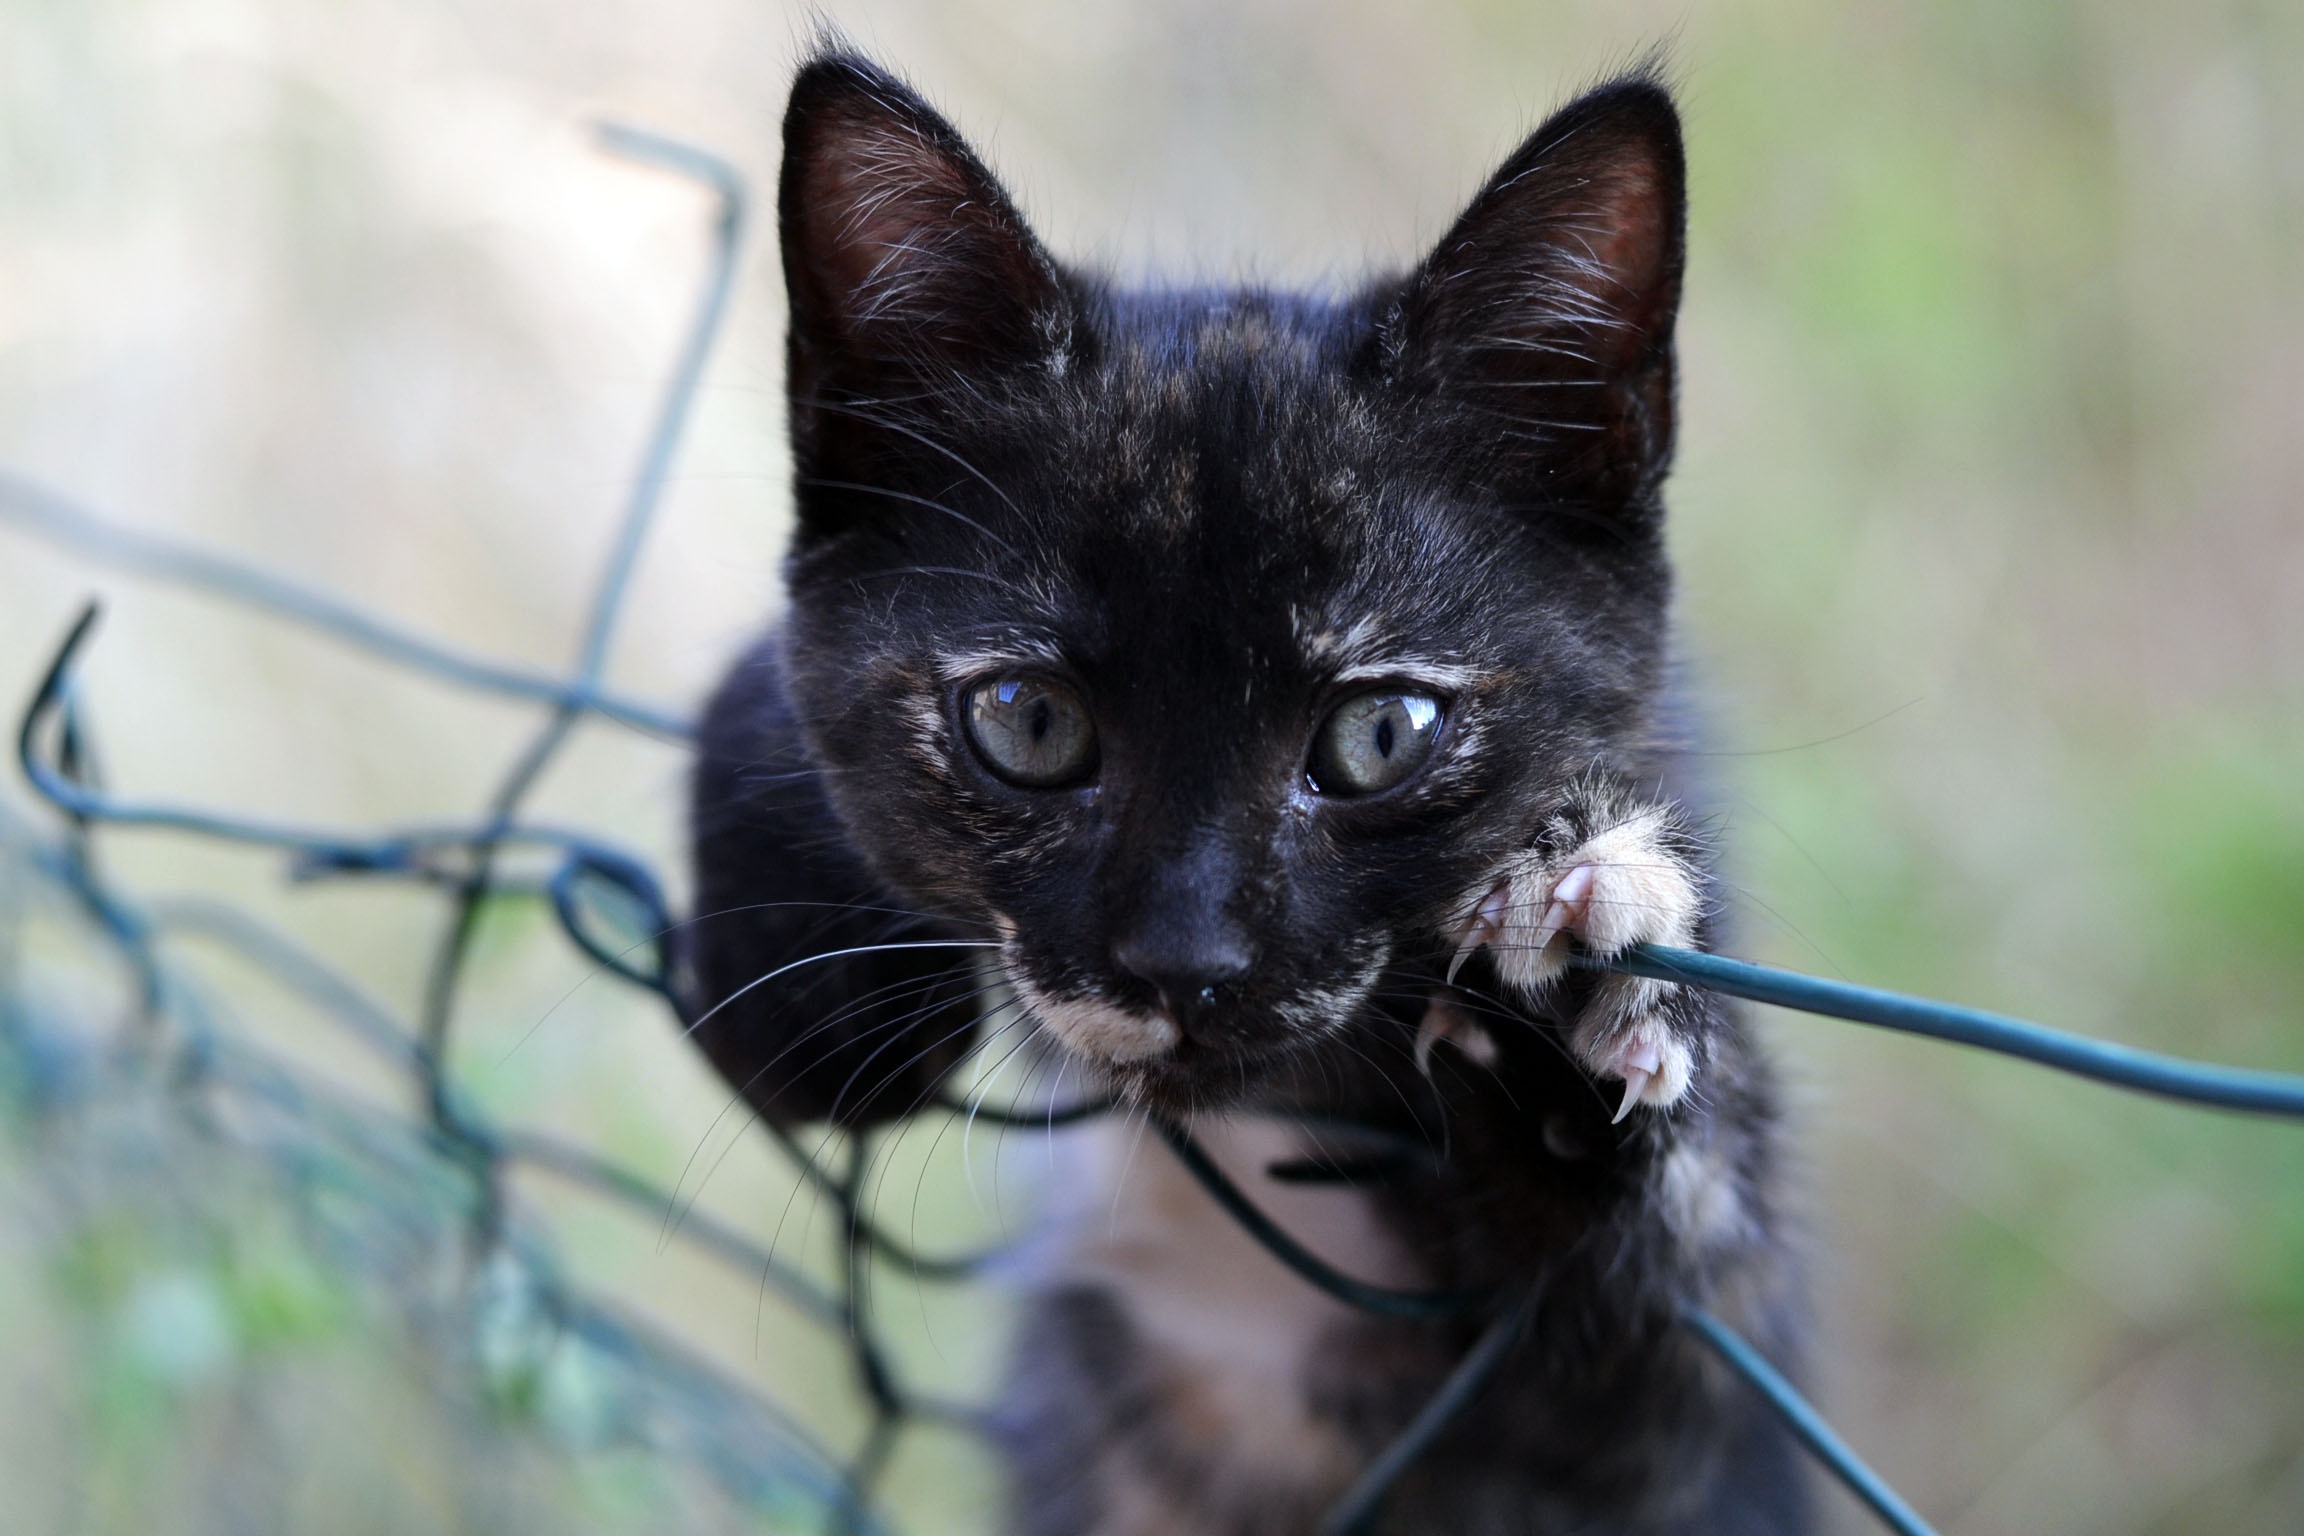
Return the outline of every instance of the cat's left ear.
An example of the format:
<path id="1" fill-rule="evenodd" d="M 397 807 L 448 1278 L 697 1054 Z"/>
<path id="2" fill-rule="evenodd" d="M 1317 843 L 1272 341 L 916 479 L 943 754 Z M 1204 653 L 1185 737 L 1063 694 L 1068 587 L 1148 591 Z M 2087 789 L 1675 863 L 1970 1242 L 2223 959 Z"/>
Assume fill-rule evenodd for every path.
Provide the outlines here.
<path id="1" fill-rule="evenodd" d="M 1473 473 L 1514 501 L 1559 502 L 1600 513 L 1649 512 L 1669 459 L 1673 435 L 1674 329 L 1684 266 L 1685 167 L 1678 115 L 1664 86 L 1644 72 L 1593 90 L 1553 116 L 1510 157 L 1395 297 L 1379 324 L 1380 367 L 1396 385 L 1417 394 L 1436 393 L 1462 412 L 1475 449 Z"/>

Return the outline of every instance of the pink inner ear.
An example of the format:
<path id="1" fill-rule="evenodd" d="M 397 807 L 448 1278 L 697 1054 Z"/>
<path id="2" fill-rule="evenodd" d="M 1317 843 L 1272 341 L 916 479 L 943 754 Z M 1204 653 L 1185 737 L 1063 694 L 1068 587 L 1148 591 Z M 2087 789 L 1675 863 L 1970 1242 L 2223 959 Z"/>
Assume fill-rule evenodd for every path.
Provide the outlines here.
<path id="1" fill-rule="evenodd" d="M 1453 408 L 1453 429 L 1465 439 L 1465 471 L 1516 506 L 1575 505 L 1588 514 L 1616 509 L 1652 516 L 1651 490 L 1668 459 L 1673 430 L 1671 333 L 1679 296 L 1683 206 L 1683 165 L 1677 115 L 1660 85 L 1639 76 L 1603 87 L 1558 112 L 1512 154 L 1404 287 L 1384 361 L 1391 375 Z"/>
<path id="2" fill-rule="evenodd" d="M 1659 305 L 1670 303 L 1668 211 L 1655 166 L 1643 157 L 1629 157 L 1590 168 L 1563 157 L 1559 165 L 1540 164 L 1495 191 L 1467 217 L 1468 235 L 1449 255 L 1450 284 L 1462 290 L 1475 347 L 1480 330 L 1512 344 L 1575 331 L 1574 353 L 1613 369 L 1643 346 Z"/>
<path id="3" fill-rule="evenodd" d="M 807 204 L 825 217 L 814 243 L 815 266 L 840 317 L 857 326 L 868 326 L 886 310 L 899 305 L 907 287 L 933 278 L 950 263 L 955 236 L 962 236 L 969 186 L 952 161 L 909 125 L 883 121 L 856 125 L 839 133 L 814 160 L 808 180 Z"/>
<path id="4" fill-rule="evenodd" d="M 970 366 L 1032 346 L 1035 310 L 1053 296 L 1053 280 L 1030 235 L 991 177 L 949 133 L 941 134 L 907 116 L 865 108 L 843 111 L 818 124 L 799 148 L 798 216 L 785 239 L 797 243 L 796 300 L 805 306 L 805 321 L 820 339 L 881 359 L 934 368 Z"/>
<path id="5" fill-rule="evenodd" d="M 1629 384 L 1623 374 L 1669 326 L 1678 288 L 1680 158 L 1676 120 L 1668 99 L 1651 84 L 1636 81 L 1606 88 L 1562 110 L 1517 151 L 1464 213 L 1421 273 L 1414 324 L 1428 363 L 1445 375 L 1465 366 L 1501 382 L 1567 384 L 1598 366 L 1599 382 Z"/>
<path id="6" fill-rule="evenodd" d="M 1575 232 L 1561 243 L 1564 251 L 1589 259 L 1573 261 L 1568 281 L 1586 291 L 1595 309 L 1612 324 L 1604 344 L 1625 356 L 1645 343 L 1658 301 L 1666 299 L 1667 220 L 1662 193 L 1652 167 L 1642 163 L 1613 168 L 1589 185 L 1587 207 L 1573 216 Z"/>

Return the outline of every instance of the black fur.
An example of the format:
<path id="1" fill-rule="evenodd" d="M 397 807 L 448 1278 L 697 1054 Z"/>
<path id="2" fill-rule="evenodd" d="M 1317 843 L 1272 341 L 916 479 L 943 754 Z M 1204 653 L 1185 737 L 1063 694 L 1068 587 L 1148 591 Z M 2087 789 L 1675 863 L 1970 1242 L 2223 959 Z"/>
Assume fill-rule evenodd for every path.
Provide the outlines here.
<path id="1" fill-rule="evenodd" d="M 1736 1018 L 1701 994 L 1666 992 L 1657 1007 L 1699 1062 L 1688 1097 L 1620 1124 L 1565 1041 L 1593 991 L 1584 977 L 1509 999 L 1481 954 L 1450 993 L 1440 978 L 1468 902 L 1506 861 L 1581 823 L 1654 802 L 1679 771 L 1663 716 L 1668 592 L 1659 491 L 1669 462 L 1685 197 L 1678 119 L 1662 84 L 1638 73 L 1584 95 L 1532 135 L 1414 272 L 1338 298 L 1249 290 L 1124 292 L 1053 262 L 961 138 L 902 83 L 837 50 L 802 68 L 787 113 L 781 202 L 797 508 L 787 619 L 734 670 L 708 709 L 696 785 L 697 918 L 689 961 L 702 1042 L 723 1074 L 778 1120 L 886 1118 L 919 1103 L 967 1042 L 985 966 L 1025 988 L 1179 1026 L 1163 1051 L 1088 1063 L 1129 1101 L 1175 1115 L 1314 1110 L 1388 1123 L 1447 1148 L 1447 1168 L 1371 1194 L 1387 1225 L 1441 1284 L 1508 1284 L 1549 1276 L 1536 1333 L 1476 1411 L 1410 1474 L 1387 1531 L 1802 1531 L 1805 1504 L 1779 1435 L 1671 1322 L 1683 1302 L 1715 1306 L 1786 1354 L 1797 1314 L 1775 1188 L 1772 1089 Z M 1164 1428 L 1160 1369 L 1115 1294 L 1052 1278 L 1006 1416 L 1018 1454 L 1018 1529 L 1055 1536 L 1123 1528 L 1123 1482 L 1145 1481 L 1187 1530 L 1307 1531 L 1332 1487 L 1279 1487 Z M 1477 1326 L 1359 1322 L 1302 1385 L 1311 1418 L 1370 1454 L 1407 1419 Z M 968 748 L 960 711 L 971 681 L 1016 670 L 1058 678 L 1088 703 L 1102 754 L 1091 777 L 1065 789 L 1015 788 Z M 1352 800 L 1306 784 L 1307 743 L 1336 702 L 1391 672 L 1447 694 L 1433 758 L 1399 789 Z M 1425 999 L 1444 992 L 1489 1021 L 1498 1059 L 1484 1071 L 1448 1053 L 1427 1078 L 1410 1057 Z M 1692 1230 L 1686 1185 L 1732 1201 L 1734 1231 Z M 1674 813 L 1669 856 L 1702 864 L 1693 821 Z"/>

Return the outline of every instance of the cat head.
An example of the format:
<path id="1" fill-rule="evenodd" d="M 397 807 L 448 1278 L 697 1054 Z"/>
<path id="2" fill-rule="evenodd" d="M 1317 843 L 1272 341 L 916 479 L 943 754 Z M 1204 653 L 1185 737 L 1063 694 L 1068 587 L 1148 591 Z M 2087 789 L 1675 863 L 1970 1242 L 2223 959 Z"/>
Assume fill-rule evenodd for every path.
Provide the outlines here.
<path id="1" fill-rule="evenodd" d="M 954 128 L 870 62 L 835 51 L 802 68 L 787 115 L 779 212 L 791 310 L 788 363 L 797 494 L 785 660 L 794 706 L 847 838 L 899 898 L 999 939 L 1002 968 L 1035 1023 L 1126 1091 L 1172 1106 L 1208 1101 L 1352 1028 L 1441 953 L 1489 874 L 1556 805 L 1569 780 L 1637 751 L 1659 682 L 1667 589 L 1658 500 L 1673 433 L 1673 326 L 1683 266 L 1684 173 L 1676 113 L 1658 82 L 1636 74 L 1582 96 L 1531 135 L 1412 273 L 1332 298 L 1247 289 L 1127 292 L 1056 263 Z"/>

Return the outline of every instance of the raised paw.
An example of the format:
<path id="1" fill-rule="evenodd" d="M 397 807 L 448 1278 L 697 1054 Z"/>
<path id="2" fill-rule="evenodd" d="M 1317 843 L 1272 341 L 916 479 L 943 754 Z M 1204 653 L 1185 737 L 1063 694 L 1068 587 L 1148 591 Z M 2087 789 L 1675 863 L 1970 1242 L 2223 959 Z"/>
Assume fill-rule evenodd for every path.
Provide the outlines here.
<path id="1" fill-rule="evenodd" d="M 1649 806 L 1613 815 L 1561 853 L 1561 837 L 1515 856 L 1491 887 L 1481 893 L 1461 927 L 1448 975 L 1451 982 L 1473 952 L 1486 948 L 1505 987 L 1531 997 L 1564 972 L 1577 945 L 1600 957 L 1614 956 L 1640 942 L 1684 946 L 1694 943 L 1702 911 L 1702 879 L 1692 838 L 1669 807 Z M 1590 1072 L 1625 1084 L 1615 1119 L 1621 1121 L 1637 1104 L 1666 1107 L 1686 1094 L 1697 1064 L 1697 1041 L 1683 1023 L 1683 988 L 1642 978 L 1612 974 L 1599 981 L 1570 1034 L 1570 1046 Z M 1589 814 L 1568 825 L 1587 825 L 1599 818 Z"/>

